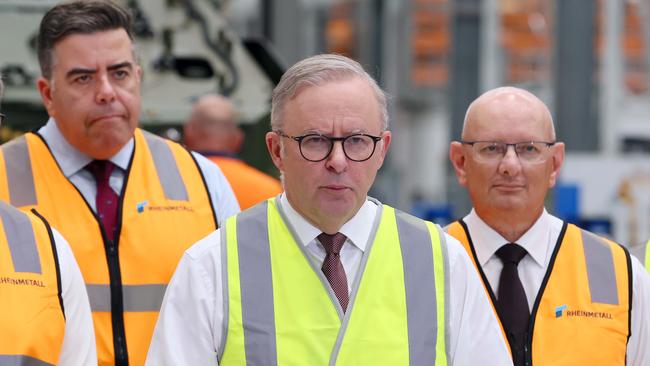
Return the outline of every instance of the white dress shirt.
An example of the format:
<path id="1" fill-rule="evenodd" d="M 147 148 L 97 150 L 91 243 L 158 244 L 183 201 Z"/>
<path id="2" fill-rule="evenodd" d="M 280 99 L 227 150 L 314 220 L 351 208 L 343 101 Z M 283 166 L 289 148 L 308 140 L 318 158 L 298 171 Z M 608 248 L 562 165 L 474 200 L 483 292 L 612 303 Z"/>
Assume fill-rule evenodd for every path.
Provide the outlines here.
<path id="1" fill-rule="evenodd" d="M 528 253 L 520 262 L 518 266 L 518 272 L 527 297 L 529 307 L 532 311 L 533 306 L 563 226 L 563 221 L 551 215 L 544 209 L 543 213 L 533 225 L 516 243 L 525 248 Z M 632 268 L 633 295 L 631 321 L 631 335 L 629 339 L 627 351 L 627 366 L 650 366 L 650 278 L 639 261 L 632 257 Z M 501 246 L 509 242 L 487 224 L 472 210 L 463 220 L 466 224 L 475 249 L 477 258 L 495 295 L 498 294 L 499 279 L 503 264 L 495 253 Z"/>
<path id="2" fill-rule="evenodd" d="M 53 227 L 52 231 L 59 264 L 61 283 L 61 292 L 66 320 L 64 340 L 62 346 L 57 365 L 64 366 L 84 366 L 97 365 L 97 361 L 95 341 L 91 311 L 84 281 L 79 268 L 67 241 Z"/>
<path id="3" fill-rule="evenodd" d="M 146 364 L 159 366 L 166 365 L 217 365 L 217 351 L 223 336 L 224 318 L 223 309 L 220 234 L 217 230 L 187 250 L 178 267 L 167 289 L 158 321 L 155 329 Z M 447 315 L 450 321 L 449 334 L 450 365 L 472 365 L 487 364 L 491 366 L 512 365 L 500 328 L 473 264 L 458 241 L 446 235 L 449 261 L 450 301 Z M 340 232 L 346 235 L 347 239 L 340 253 L 350 292 L 369 238 L 373 222 L 378 212 L 378 205 L 369 199 L 354 217 L 343 225 Z M 305 246 L 314 264 L 320 269 L 325 256 L 325 250 L 315 237 L 322 232 L 296 213 L 283 193 L 279 201 L 299 244 Z"/>
<path id="4" fill-rule="evenodd" d="M 46 125 L 39 129 L 38 133 L 44 138 L 63 173 L 79 190 L 91 208 L 95 212 L 96 183 L 91 173 L 83 168 L 94 159 L 79 151 L 68 142 L 61 133 L 54 119 L 50 118 Z M 205 179 L 209 194 L 219 226 L 230 216 L 239 212 L 239 206 L 230 185 L 218 166 L 199 154 L 192 152 Z M 125 174 L 134 149 L 134 139 L 132 138 L 114 156 L 109 159 L 117 168 L 112 171 L 109 181 L 110 187 L 120 196 Z"/>

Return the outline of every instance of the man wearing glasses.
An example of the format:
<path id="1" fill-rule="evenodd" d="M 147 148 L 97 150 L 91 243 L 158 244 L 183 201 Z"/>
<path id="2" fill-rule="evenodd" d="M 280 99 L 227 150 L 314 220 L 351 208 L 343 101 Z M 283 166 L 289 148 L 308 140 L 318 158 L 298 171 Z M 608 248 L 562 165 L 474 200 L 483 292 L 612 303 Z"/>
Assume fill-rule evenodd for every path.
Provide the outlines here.
<path id="1" fill-rule="evenodd" d="M 639 262 L 622 247 L 550 215 L 543 206 L 548 189 L 554 186 L 564 158 L 564 144 L 556 141 L 552 118 L 548 109 L 539 99 L 527 91 L 511 87 L 503 87 L 486 92 L 471 104 L 467 112 L 461 141 L 451 142 L 450 158 L 460 184 L 467 188 L 474 207 L 467 216 L 447 228 L 448 232 L 460 240 L 471 256 L 480 273 L 507 336 L 515 365 L 650 365 L 650 317 L 650 280 Z"/>
<path id="2" fill-rule="evenodd" d="M 342 56 L 320 55 L 303 60 L 288 70 L 274 91 L 271 117 L 272 131 L 266 135 L 267 147 L 275 164 L 282 173 L 285 192 L 228 220 L 225 226 L 188 249 L 168 288 L 147 359 L 149 365 L 480 365 L 511 365 L 504 339 L 471 262 L 461 246 L 438 227 L 394 209 L 366 196 L 391 142 L 384 93 L 358 63 Z"/>

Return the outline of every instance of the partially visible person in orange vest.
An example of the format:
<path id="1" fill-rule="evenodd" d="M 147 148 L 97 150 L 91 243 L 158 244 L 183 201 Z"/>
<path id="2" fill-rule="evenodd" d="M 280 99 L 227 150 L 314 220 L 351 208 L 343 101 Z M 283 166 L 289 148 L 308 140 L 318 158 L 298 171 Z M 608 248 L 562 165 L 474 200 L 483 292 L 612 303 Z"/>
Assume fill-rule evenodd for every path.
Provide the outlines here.
<path id="1" fill-rule="evenodd" d="M 97 365 L 95 342 L 90 306 L 83 278 L 67 241 L 36 211 L 24 213 L 0 199 L 0 365 L 42 365 L 83 366 Z M 0 100 L 3 94 L 4 86 L 0 74 Z M 5 118 L 0 112 L 0 123 Z M 8 160 L 0 164 L 13 164 Z"/>
<path id="2" fill-rule="evenodd" d="M 236 156 L 241 150 L 244 139 L 244 133 L 237 125 L 235 119 L 236 114 L 232 104 L 227 98 L 214 94 L 210 94 L 201 97 L 194 105 L 190 117 L 184 127 L 184 143 L 188 148 L 205 156 L 218 165 L 230 183 L 232 187 L 241 209 L 244 210 L 264 200 L 275 196 L 282 192 L 280 181 L 260 171 L 241 160 Z"/>
<path id="3" fill-rule="evenodd" d="M 450 158 L 460 185 L 467 188 L 474 208 L 468 215 L 447 227 L 448 232 L 464 245 L 480 273 L 509 342 L 515 366 L 572 365 L 650 366 L 650 278 L 637 259 L 632 257 L 623 246 L 567 223 L 548 213 L 544 206 L 547 191 L 554 186 L 564 159 L 564 143 L 557 140 L 550 111 L 539 98 L 525 90 L 512 87 L 503 87 L 487 91 L 468 107 L 460 140 L 450 143 Z"/>

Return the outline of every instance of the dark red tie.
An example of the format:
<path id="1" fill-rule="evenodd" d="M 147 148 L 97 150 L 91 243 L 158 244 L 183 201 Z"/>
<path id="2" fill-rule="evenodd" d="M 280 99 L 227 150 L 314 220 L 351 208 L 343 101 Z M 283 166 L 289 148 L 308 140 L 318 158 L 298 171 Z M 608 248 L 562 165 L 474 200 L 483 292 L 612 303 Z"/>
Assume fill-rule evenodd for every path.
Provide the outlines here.
<path id="1" fill-rule="evenodd" d="M 344 312 L 346 311 L 349 300 L 347 280 L 345 272 L 340 257 L 340 251 L 346 240 L 345 234 L 337 233 L 333 235 L 322 233 L 317 237 L 325 249 L 326 251 L 326 256 L 322 265 L 322 270 L 331 286 Z"/>
<path id="2" fill-rule="evenodd" d="M 518 273 L 518 263 L 526 256 L 527 252 L 524 248 L 514 243 L 508 243 L 499 248 L 496 253 L 503 263 L 503 268 L 500 277 L 498 295 L 498 302 L 501 309 L 502 323 L 507 334 L 508 340 L 510 344 L 513 357 L 514 365 L 519 366 L 525 364 L 525 347 L 530 314 L 526 295 Z"/>
<path id="3" fill-rule="evenodd" d="M 85 167 L 93 176 L 96 182 L 97 187 L 96 202 L 96 209 L 104 229 L 109 240 L 113 241 L 117 215 L 117 210 L 119 197 L 111 188 L 109 184 L 109 178 L 115 166 L 112 162 L 105 160 L 94 160 Z"/>

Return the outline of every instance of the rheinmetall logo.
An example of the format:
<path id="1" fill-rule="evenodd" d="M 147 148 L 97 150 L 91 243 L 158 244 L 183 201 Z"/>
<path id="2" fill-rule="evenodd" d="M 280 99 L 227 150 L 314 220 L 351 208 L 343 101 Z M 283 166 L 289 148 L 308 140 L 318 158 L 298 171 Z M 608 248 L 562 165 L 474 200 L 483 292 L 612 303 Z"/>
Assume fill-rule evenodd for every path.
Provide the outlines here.
<path id="1" fill-rule="evenodd" d="M 149 202 L 145 200 L 136 204 L 136 209 L 139 214 L 143 213 L 146 211 L 162 212 L 165 211 L 175 211 L 194 212 L 193 207 L 188 205 L 175 205 L 159 206 L 149 205 Z"/>
<path id="2" fill-rule="evenodd" d="M 592 318 L 612 320 L 613 319 L 613 315 L 611 313 L 595 311 L 575 310 L 567 310 L 565 314 L 566 314 L 567 317 L 577 317 Z"/>
<path id="3" fill-rule="evenodd" d="M 565 316 L 566 317 L 577 317 L 597 319 L 603 319 L 612 320 L 613 316 L 611 313 L 599 311 L 577 310 L 569 310 L 567 305 L 563 304 L 555 308 L 555 317 L 558 318 Z"/>

